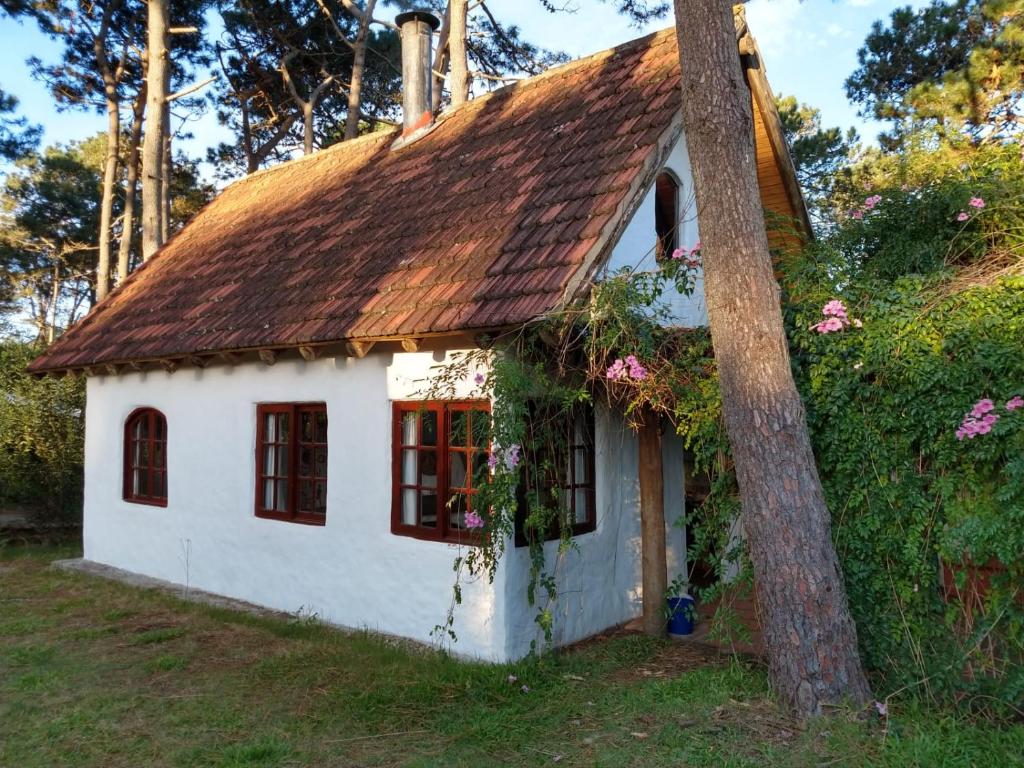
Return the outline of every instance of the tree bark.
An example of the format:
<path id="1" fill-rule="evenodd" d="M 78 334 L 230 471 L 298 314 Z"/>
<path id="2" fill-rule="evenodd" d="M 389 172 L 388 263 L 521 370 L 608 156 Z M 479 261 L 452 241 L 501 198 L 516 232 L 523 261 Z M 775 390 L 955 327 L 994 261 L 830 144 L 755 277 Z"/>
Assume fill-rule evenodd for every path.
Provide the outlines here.
<path id="1" fill-rule="evenodd" d="M 126 167 L 125 199 L 121 238 L 119 244 L 117 268 L 117 284 L 120 285 L 127 278 L 130 268 L 130 256 L 135 226 L 135 208 L 138 191 L 138 183 L 141 137 L 147 94 L 146 84 L 144 80 L 133 104 L 133 114 Z"/>
<path id="2" fill-rule="evenodd" d="M 345 140 L 351 139 L 358 136 L 362 96 L 362 86 L 370 27 L 372 23 L 376 0 L 367 0 L 366 6 L 359 21 L 359 26 L 356 38 L 352 45 L 353 51 L 353 63 L 349 90 L 345 131 Z"/>
<path id="3" fill-rule="evenodd" d="M 642 412 L 638 435 L 639 451 L 638 460 L 641 524 L 642 574 L 642 619 L 644 633 L 659 637 L 665 634 L 667 624 L 665 612 L 667 583 L 666 540 L 664 509 L 663 463 L 659 415 L 650 410 Z"/>
<path id="4" fill-rule="evenodd" d="M 172 138 L 169 102 L 165 101 L 164 106 L 164 135 L 161 150 L 160 175 L 160 221 L 161 243 L 165 242 L 169 239 L 170 231 L 171 182 L 173 173 Z M 169 81 L 165 85 L 165 91 L 169 89 Z"/>
<path id="5" fill-rule="evenodd" d="M 106 151 L 103 176 L 98 239 L 98 256 L 96 274 L 96 291 L 97 301 L 106 297 L 110 287 L 114 190 L 117 178 L 120 144 L 120 95 L 118 91 L 118 74 L 111 68 L 106 45 L 106 38 L 109 32 L 112 16 L 120 4 L 117 0 L 111 0 L 105 7 L 99 28 L 93 39 L 93 51 L 97 66 L 103 82 L 107 121 Z"/>
<path id="6" fill-rule="evenodd" d="M 162 159 L 165 135 L 168 129 L 166 122 L 167 73 L 169 65 L 168 56 L 168 23 L 166 0 L 148 0 L 147 69 L 147 113 L 142 156 L 142 260 L 147 260 L 163 243 L 161 220 L 163 216 L 162 183 Z"/>
<path id="7" fill-rule="evenodd" d="M 466 44 L 467 32 L 467 0 L 450 0 L 451 17 L 449 37 L 450 55 L 450 83 L 451 103 L 454 108 L 468 101 L 470 85 Z"/>
<path id="8" fill-rule="evenodd" d="M 706 302 L 723 400 L 723 409 L 741 495 L 743 525 L 753 566 L 770 678 L 775 691 L 790 708 L 802 715 L 819 714 L 825 704 L 863 704 L 871 696 L 858 652 L 856 629 L 849 611 L 841 571 L 831 537 L 830 518 L 815 465 L 802 403 L 792 376 L 781 313 L 779 289 L 773 273 L 756 174 L 751 97 L 741 68 L 731 7 L 721 0 L 674 0 L 682 77 L 682 118 L 693 171 L 704 262 Z"/>

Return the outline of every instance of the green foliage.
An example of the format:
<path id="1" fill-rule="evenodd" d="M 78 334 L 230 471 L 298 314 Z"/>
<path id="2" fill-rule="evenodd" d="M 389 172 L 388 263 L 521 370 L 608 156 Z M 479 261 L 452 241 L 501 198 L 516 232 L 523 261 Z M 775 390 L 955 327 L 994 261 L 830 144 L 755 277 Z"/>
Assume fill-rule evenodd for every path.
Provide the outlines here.
<path id="1" fill-rule="evenodd" d="M 81 379 L 57 378 L 34 379 L 25 372 L 26 365 L 42 350 L 37 346 L 9 340 L 0 340 L 0 505 L 15 504 L 49 518 L 73 519 L 80 515 L 82 486 L 84 385 Z"/>
<path id="2" fill-rule="evenodd" d="M 1021 107 L 1024 96 L 1024 4 L 1019 0 L 936 0 L 917 11 L 908 6 L 894 10 L 887 28 L 876 21 L 858 56 L 860 66 L 846 82 L 847 96 L 862 108 L 862 113 L 897 124 L 887 143 L 890 148 L 900 146 L 907 136 L 926 128 L 942 140 L 956 143 L 965 137 L 976 143 L 1020 135 Z"/>
<path id="3" fill-rule="evenodd" d="M 795 97 L 779 94 L 775 101 L 800 186 L 811 217 L 817 229 L 832 230 L 834 207 L 831 203 L 836 187 L 850 176 L 849 164 L 857 150 L 859 137 L 853 128 L 844 133 L 838 127 L 822 128 L 820 110 L 798 102 Z"/>
<path id="4" fill-rule="evenodd" d="M 786 310 L 795 370 L 801 386 L 863 652 L 869 665 L 894 685 L 918 686 L 934 695 L 971 695 L 974 702 L 999 700 L 1018 707 L 1024 688 L 1024 461 L 1024 410 L 1006 410 L 1008 400 L 1024 393 L 1024 287 L 1020 203 L 1024 193 L 1024 175 L 1007 150 L 993 148 L 950 170 L 934 154 L 873 172 L 882 201 L 786 266 L 786 282 L 790 297 Z M 998 564 L 983 607 L 945 602 L 940 586 L 941 562 L 950 563 L 966 587 L 966 564 Z M 958 440 L 957 428 L 976 402 L 991 397 L 999 419 L 990 433 Z M 841 298 L 856 323 L 839 332 L 822 334 L 814 330 L 825 302 Z M 984 208 L 969 207 L 972 196 L 984 199 Z M 956 221 L 959 211 L 968 212 L 967 221 Z"/>

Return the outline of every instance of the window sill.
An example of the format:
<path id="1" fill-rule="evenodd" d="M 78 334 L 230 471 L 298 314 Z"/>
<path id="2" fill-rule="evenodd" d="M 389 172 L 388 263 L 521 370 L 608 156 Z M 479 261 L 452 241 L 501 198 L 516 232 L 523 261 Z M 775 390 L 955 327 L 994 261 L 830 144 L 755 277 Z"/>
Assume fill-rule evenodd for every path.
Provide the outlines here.
<path id="1" fill-rule="evenodd" d="M 124 497 L 123 501 L 127 503 L 132 504 L 165 508 L 167 507 L 167 499 L 152 499 L 132 498 Z"/>
<path id="2" fill-rule="evenodd" d="M 450 535 L 443 537 L 433 531 L 425 530 L 410 526 L 393 527 L 391 531 L 392 535 L 449 545 L 478 546 L 482 544 L 481 536 L 477 534 Z"/>
<path id="3" fill-rule="evenodd" d="M 257 511 L 254 517 L 261 519 L 292 523 L 303 525 L 324 527 L 326 522 L 326 517 L 306 515 L 294 516 L 286 514 L 269 512 Z"/>

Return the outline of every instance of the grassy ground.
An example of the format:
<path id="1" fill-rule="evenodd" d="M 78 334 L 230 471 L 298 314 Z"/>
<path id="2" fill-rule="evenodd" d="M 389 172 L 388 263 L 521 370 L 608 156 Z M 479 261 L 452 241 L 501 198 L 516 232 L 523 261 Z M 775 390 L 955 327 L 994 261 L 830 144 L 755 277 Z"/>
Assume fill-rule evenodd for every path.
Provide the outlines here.
<path id="1" fill-rule="evenodd" d="M 1024 766 L 1024 726 L 994 728 L 915 708 L 894 706 L 888 724 L 838 717 L 803 728 L 780 713 L 768 698 L 763 670 L 684 646 L 625 636 L 593 642 L 577 650 L 540 661 L 506 666 L 461 663 L 366 634 L 346 634 L 307 622 L 258 617 L 183 602 L 166 595 L 48 569 L 49 560 L 71 552 L 10 549 L 0 554 L 0 766 L 408 766 L 574 765 L 601 766 L 866 766 Z"/>

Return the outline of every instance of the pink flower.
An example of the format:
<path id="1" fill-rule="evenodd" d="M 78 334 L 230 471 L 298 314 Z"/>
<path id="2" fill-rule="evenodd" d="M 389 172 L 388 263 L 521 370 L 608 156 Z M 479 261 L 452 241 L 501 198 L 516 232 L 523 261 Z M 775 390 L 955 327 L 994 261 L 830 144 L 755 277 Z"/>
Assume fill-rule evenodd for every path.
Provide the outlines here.
<path id="1" fill-rule="evenodd" d="M 682 248 L 676 248 L 671 255 L 671 259 L 676 260 L 680 260 L 686 255 L 686 251 Z"/>
<path id="2" fill-rule="evenodd" d="M 966 222 L 969 218 L 969 214 L 963 211 L 962 211 L 957 215 L 956 220 L 959 222 Z"/>
<path id="3" fill-rule="evenodd" d="M 843 326 L 843 321 L 837 317 L 830 317 L 825 320 L 820 322 L 813 327 L 821 334 L 823 334 L 842 330 Z"/>
<path id="4" fill-rule="evenodd" d="M 480 385 L 484 384 L 485 378 L 482 373 L 477 373 L 474 377 L 475 384 Z"/>
<path id="5" fill-rule="evenodd" d="M 470 511 L 465 514 L 464 521 L 466 527 L 472 529 L 476 529 L 484 527 L 484 521 L 476 512 Z"/>
<path id="6" fill-rule="evenodd" d="M 969 202 L 970 206 L 976 209 L 981 209 L 985 207 L 985 201 L 980 197 L 972 197 Z"/>
<path id="7" fill-rule="evenodd" d="M 872 210 L 878 203 L 882 201 L 882 196 L 878 195 L 873 195 L 865 199 L 864 205 L 867 210 Z"/>
<path id="8" fill-rule="evenodd" d="M 825 304 L 822 310 L 823 315 L 828 316 L 835 316 L 844 319 L 847 317 L 847 312 L 845 306 L 841 300 L 835 299 Z"/>
<path id="9" fill-rule="evenodd" d="M 647 375 L 647 371 L 639 362 L 635 356 L 630 355 L 625 358 L 625 363 L 629 369 L 629 376 L 635 380 L 643 380 Z"/>
<path id="10" fill-rule="evenodd" d="M 520 453 L 521 449 L 518 444 L 512 444 L 506 452 L 505 459 L 505 464 L 507 469 L 511 470 L 516 468 L 520 461 Z"/>
<path id="11" fill-rule="evenodd" d="M 887 706 L 884 702 L 876 701 L 875 700 L 874 705 L 875 709 L 879 716 L 883 717 L 887 716 Z"/>
<path id="12" fill-rule="evenodd" d="M 864 216 L 864 212 L 860 210 L 856 210 L 851 213 L 852 218 L 858 220 L 862 220 Z"/>
<path id="13" fill-rule="evenodd" d="M 487 464 L 489 468 L 493 470 L 497 465 L 499 461 L 498 457 L 496 453 L 492 451 L 488 457 Z"/>
<path id="14" fill-rule="evenodd" d="M 609 380 L 619 380 L 624 378 L 627 376 L 626 365 L 622 359 L 616 359 L 608 369 L 606 375 Z"/>
<path id="15" fill-rule="evenodd" d="M 1013 396 L 1005 405 L 1006 411 L 1012 411 L 1024 407 L 1024 398 L 1017 396 Z"/>
<path id="16" fill-rule="evenodd" d="M 978 419 L 982 418 L 985 414 L 994 410 L 995 406 L 994 402 L 990 399 L 986 398 L 978 401 L 972 408 L 970 414 L 973 418 Z"/>
<path id="17" fill-rule="evenodd" d="M 690 250 L 691 255 L 696 252 L 700 251 L 702 246 L 700 238 L 696 243 Z"/>

